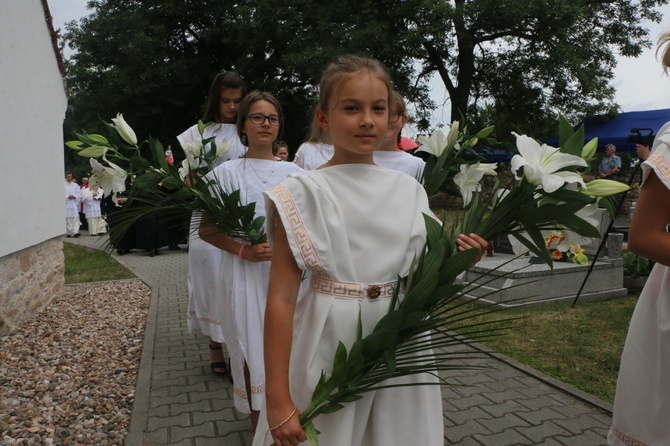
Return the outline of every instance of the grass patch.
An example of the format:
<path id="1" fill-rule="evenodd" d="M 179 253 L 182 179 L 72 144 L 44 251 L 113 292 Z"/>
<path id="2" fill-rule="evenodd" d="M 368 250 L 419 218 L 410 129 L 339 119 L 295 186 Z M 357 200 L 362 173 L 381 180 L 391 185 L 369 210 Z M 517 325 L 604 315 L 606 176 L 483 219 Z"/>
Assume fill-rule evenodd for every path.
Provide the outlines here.
<path id="1" fill-rule="evenodd" d="M 508 318 L 521 318 L 504 324 L 510 328 L 504 335 L 483 344 L 520 362 L 608 402 L 613 403 L 621 355 L 633 310 L 637 301 L 638 295 L 630 295 L 624 298 L 595 302 L 581 302 L 573 309 L 568 303 L 535 308 L 507 310 L 492 313 L 482 309 L 478 310 L 477 321 L 488 322 Z"/>
<path id="2" fill-rule="evenodd" d="M 108 253 L 98 250 L 67 243 L 63 243 L 63 248 L 65 259 L 65 283 L 68 284 L 93 282 L 111 280 L 129 279 L 135 277 L 130 271 L 115 260 Z"/>

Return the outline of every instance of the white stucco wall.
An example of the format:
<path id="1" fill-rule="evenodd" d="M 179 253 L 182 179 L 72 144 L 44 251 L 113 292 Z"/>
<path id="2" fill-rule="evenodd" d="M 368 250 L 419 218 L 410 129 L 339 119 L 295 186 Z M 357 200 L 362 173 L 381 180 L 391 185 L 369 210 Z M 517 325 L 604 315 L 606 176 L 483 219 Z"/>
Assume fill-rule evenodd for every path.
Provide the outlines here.
<path id="1" fill-rule="evenodd" d="M 0 193 L 0 257 L 42 242 L 65 232 L 64 191 L 64 156 L 62 126 L 67 104 L 67 100 L 42 5 L 41 0 L 3 0 L 0 18 L 0 104 Z"/>

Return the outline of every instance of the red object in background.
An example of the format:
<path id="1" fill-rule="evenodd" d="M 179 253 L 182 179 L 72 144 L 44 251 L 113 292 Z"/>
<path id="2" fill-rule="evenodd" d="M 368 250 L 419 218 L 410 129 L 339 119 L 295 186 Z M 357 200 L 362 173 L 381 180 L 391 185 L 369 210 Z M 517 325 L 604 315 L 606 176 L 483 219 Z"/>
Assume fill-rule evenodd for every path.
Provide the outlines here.
<path id="1" fill-rule="evenodd" d="M 411 139 L 406 137 L 401 137 L 401 140 L 399 144 L 398 143 L 398 148 L 405 151 L 413 150 L 419 146 L 420 145 Z"/>
<path id="2" fill-rule="evenodd" d="M 174 159 L 173 154 L 169 146 L 168 150 L 165 151 L 166 161 L 168 164 L 173 165 L 174 163 Z"/>

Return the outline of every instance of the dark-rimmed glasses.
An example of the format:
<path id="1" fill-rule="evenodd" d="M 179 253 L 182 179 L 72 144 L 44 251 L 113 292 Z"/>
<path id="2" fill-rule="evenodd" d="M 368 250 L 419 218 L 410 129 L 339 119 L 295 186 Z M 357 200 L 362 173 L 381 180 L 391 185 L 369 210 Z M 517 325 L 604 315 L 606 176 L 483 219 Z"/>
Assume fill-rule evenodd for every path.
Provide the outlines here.
<path id="1" fill-rule="evenodd" d="M 258 126 L 263 125 L 266 119 L 270 125 L 276 127 L 280 126 L 280 120 L 279 116 L 275 115 L 265 115 L 260 113 L 251 114 L 247 115 L 245 119 L 247 119 L 253 124 Z"/>

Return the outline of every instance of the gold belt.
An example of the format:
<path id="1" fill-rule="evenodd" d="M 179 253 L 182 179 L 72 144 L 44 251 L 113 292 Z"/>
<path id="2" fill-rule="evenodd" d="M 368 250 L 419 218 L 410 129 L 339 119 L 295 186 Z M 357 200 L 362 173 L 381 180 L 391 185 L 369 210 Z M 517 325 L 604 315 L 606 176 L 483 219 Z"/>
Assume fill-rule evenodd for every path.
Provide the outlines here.
<path id="1" fill-rule="evenodd" d="M 392 297 L 398 281 L 374 284 L 367 284 L 344 282 L 327 279 L 312 275 L 310 279 L 310 289 L 321 294 L 326 294 L 338 297 L 355 298 L 362 298 L 366 297 L 372 300 L 382 297 Z M 401 285 L 401 292 L 403 287 Z"/>

